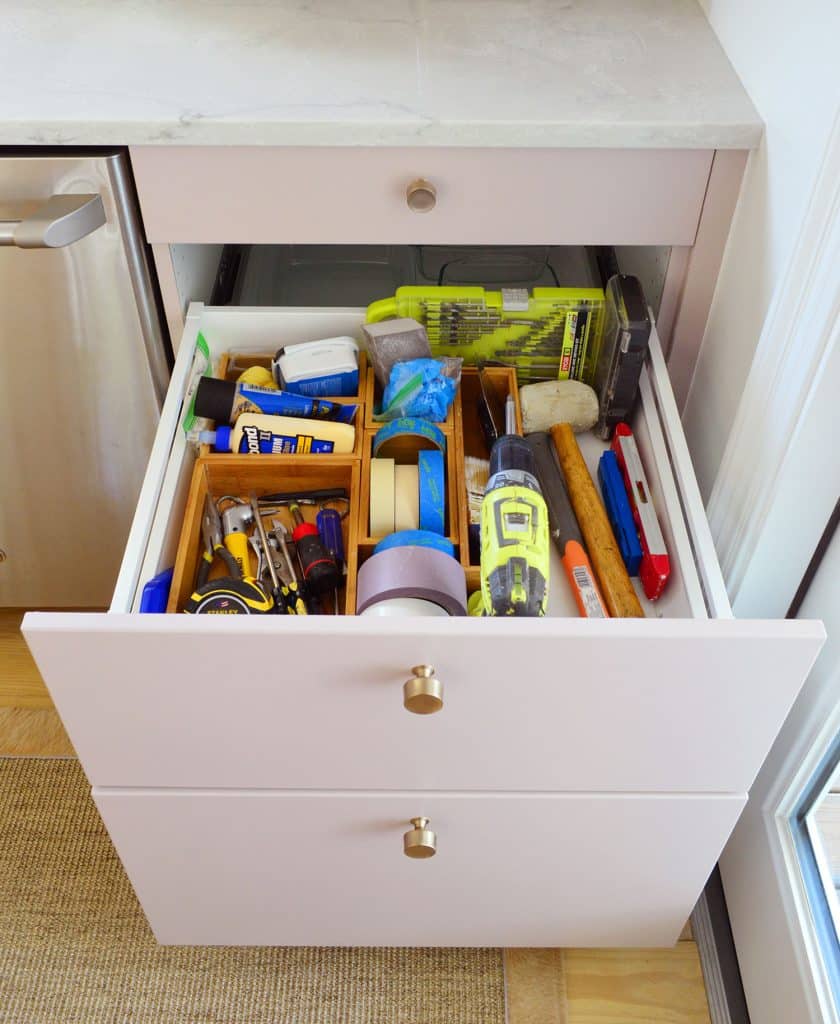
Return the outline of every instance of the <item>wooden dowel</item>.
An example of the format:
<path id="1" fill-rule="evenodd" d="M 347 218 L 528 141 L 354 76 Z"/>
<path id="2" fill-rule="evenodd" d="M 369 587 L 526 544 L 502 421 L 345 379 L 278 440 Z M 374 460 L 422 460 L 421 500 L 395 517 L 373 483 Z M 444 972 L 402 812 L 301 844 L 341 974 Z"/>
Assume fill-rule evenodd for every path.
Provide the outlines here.
<path id="1" fill-rule="evenodd" d="M 571 502 L 605 601 L 612 617 L 644 617 L 644 613 L 626 569 L 604 508 L 583 458 L 571 425 L 564 423 L 552 426 L 551 435 L 560 460 Z"/>

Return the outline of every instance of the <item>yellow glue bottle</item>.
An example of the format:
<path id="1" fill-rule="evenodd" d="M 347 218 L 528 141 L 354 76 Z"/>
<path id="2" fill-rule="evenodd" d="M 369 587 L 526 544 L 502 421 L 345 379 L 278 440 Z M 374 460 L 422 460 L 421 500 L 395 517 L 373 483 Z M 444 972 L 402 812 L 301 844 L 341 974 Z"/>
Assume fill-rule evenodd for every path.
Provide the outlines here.
<path id="1" fill-rule="evenodd" d="M 199 432 L 198 440 L 213 445 L 215 451 L 249 454 L 347 454 L 352 452 L 355 444 L 355 428 L 349 424 L 301 417 L 279 416 L 257 413 L 241 413 L 233 426 L 219 425 L 215 430 Z"/>

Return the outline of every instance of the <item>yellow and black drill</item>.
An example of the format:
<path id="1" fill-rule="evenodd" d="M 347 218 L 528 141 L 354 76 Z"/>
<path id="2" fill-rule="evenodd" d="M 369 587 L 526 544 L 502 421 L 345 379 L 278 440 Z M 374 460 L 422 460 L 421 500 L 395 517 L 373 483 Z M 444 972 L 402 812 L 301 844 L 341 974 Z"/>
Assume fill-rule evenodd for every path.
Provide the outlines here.
<path id="1" fill-rule="evenodd" d="M 496 440 L 491 448 L 489 478 L 481 508 L 481 586 L 485 616 L 541 616 L 545 614 L 548 596 L 550 541 L 547 507 L 537 478 L 532 451 L 524 439 L 514 433 L 507 433 Z"/>

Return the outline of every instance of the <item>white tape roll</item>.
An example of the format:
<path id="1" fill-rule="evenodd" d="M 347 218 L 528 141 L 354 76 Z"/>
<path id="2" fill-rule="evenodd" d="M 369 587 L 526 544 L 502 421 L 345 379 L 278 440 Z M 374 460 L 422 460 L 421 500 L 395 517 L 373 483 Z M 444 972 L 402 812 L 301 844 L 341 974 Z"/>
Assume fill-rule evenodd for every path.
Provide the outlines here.
<path id="1" fill-rule="evenodd" d="M 395 531 L 395 463 L 393 459 L 375 458 L 371 460 L 370 483 L 370 536 L 376 538 L 383 537 Z"/>
<path id="2" fill-rule="evenodd" d="M 405 617 L 410 616 L 433 617 L 449 617 L 449 613 L 445 609 L 434 603 L 420 599 L 410 598 L 394 598 L 371 605 L 362 612 L 361 616 L 382 617 Z"/>
<path id="3" fill-rule="evenodd" d="M 395 465 L 395 498 L 394 521 L 396 531 L 419 529 L 419 465 Z"/>

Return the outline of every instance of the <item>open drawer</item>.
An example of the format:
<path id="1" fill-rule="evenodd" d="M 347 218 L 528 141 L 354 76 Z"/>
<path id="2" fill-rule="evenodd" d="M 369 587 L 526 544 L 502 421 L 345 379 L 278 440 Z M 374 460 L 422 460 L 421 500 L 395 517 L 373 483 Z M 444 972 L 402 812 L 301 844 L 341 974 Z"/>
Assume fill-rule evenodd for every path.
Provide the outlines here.
<path id="1" fill-rule="evenodd" d="M 551 617 L 535 620 L 143 615 L 134 613 L 143 584 L 173 561 L 195 455 L 181 429 L 183 400 L 194 382 L 193 359 L 200 330 L 215 354 L 234 349 L 259 351 L 316 337 L 359 333 L 364 309 L 215 309 L 192 306 L 109 614 L 29 614 L 23 629 L 92 784 L 123 787 L 484 790 L 743 793 L 749 788 L 822 643 L 822 626 L 803 622 L 738 622 L 732 618 L 658 342 L 654 336 L 634 427 L 675 569 L 669 588 L 645 620 L 581 620 L 562 601 L 559 574 Z M 445 689 L 445 708 L 434 716 L 414 716 L 402 706 L 402 685 L 417 665 L 433 666 Z M 600 449 L 583 445 L 591 467 Z"/>

